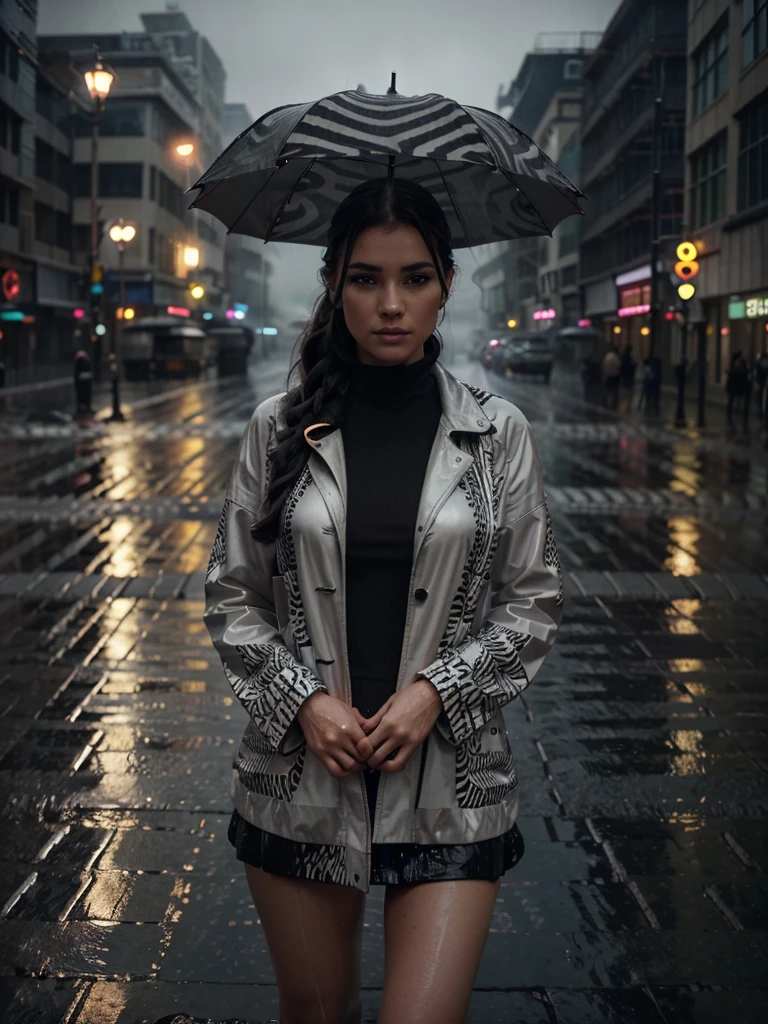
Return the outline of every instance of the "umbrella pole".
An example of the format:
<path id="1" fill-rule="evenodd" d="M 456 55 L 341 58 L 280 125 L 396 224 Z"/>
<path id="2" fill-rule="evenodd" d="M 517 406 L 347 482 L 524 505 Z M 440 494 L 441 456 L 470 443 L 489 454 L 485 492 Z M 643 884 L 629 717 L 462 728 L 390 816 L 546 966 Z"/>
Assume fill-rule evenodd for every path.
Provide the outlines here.
<path id="1" fill-rule="evenodd" d="M 387 94 L 397 94 L 396 85 L 396 72 L 393 71 L 391 74 L 391 83 L 389 89 L 387 90 Z"/>

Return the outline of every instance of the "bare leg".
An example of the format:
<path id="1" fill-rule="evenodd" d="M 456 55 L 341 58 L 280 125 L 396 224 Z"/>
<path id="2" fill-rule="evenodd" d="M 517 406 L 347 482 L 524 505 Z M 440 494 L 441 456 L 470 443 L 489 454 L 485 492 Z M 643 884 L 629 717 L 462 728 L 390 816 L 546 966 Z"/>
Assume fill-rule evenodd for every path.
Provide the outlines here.
<path id="1" fill-rule="evenodd" d="M 264 930 L 279 992 L 281 1024 L 359 1024 L 361 1017 L 360 979 L 360 961 L 365 893 L 349 886 L 284 877 L 245 865 L 249 887 Z"/>
<path id="2" fill-rule="evenodd" d="M 378 1024 L 464 1024 L 477 972 L 488 932 L 500 881 L 462 880 L 387 887 L 385 906 L 385 947 L 386 951 L 384 992 Z"/>

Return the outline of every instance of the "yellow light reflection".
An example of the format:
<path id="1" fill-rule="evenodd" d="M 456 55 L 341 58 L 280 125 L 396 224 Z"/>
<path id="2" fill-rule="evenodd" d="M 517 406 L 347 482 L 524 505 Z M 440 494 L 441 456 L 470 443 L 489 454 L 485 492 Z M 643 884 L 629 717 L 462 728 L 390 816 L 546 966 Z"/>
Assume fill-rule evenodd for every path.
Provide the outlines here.
<path id="1" fill-rule="evenodd" d="M 671 671 L 681 673 L 705 671 L 705 662 L 700 659 L 690 658 L 688 659 L 670 659 L 667 663 Z"/>
<path id="2" fill-rule="evenodd" d="M 666 774 L 674 776 L 688 776 L 703 775 L 707 773 L 706 752 L 701 749 L 704 737 L 703 732 L 696 730 L 675 730 L 670 733 L 670 738 L 667 744 L 680 752 L 673 755 L 670 759 Z"/>
<path id="3" fill-rule="evenodd" d="M 662 569 L 670 572 L 676 576 L 689 576 L 697 574 L 702 571 L 695 557 L 698 553 L 697 546 L 701 536 L 694 519 L 683 517 L 673 517 L 668 522 L 670 544 L 674 545 L 669 556 L 662 564 Z"/>
<path id="4" fill-rule="evenodd" d="M 701 631 L 694 622 L 687 618 L 679 616 L 675 616 L 669 618 L 668 627 L 669 633 L 675 635 L 698 635 Z"/>

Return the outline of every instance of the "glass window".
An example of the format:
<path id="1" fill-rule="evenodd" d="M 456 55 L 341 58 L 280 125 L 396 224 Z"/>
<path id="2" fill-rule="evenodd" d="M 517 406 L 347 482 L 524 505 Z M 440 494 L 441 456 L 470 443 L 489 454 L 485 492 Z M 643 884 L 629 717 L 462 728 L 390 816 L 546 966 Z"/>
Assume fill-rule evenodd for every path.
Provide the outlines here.
<path id="1" fill-rule="evenodd" d="M 725 92 L 728 86 L 728 20 L 726 14 L 717 24 L 693 55 L 693 115 L 697 116 Z"/>
<path id="2" fill-rule="evenodd" d="M 742 9 L 742 56 L 741 65 L 744 69 L 768 48 L 768 0 L 743 0 Z"/>
<path id="3" fill-rule="evenodd" d="M 54 152 L 53 148 L 41 139 L 36 137 L 35 142 L 35 172 L 36 176 L 48 182 L 54 182 Z"/>
<path id="4" fill-rule="evenodd" d="M 691 213 L 693 227 L 698 228 L 721 219 L 725 216 L 725 197 L 727 154 L 727 133 L 723 132 L 697 151 L 691 157 Z"/>
<path id="5" fill-rule="evenodd" d="M 745 210 L 768 200 L 768 92 L 759 97 L 738 115 L 740 127 L 738 166 L 738 210 Z"/>
<path id="6" fill-rule="evenodd" d="M 106 137 L 136 137 L 145 135 L 146 113 L 147 105 L 139 102 L 116 99 L 110 99 L 104 104 L 104 109 L 99 119 L 99 135 Z M 75 120 L 75 134 L 79 137 L 89 137 L 92 132 L 92 120 L 90 116 L 80 113 Z"/>
<path id="7" fill-rule="evenodd" d="M 99 168 L 99 197 L 110 197 L 141 198 L 143 194 L 142 182 L 143 172 L 143 163 L 100 163 Z M 75 186 L 74 190 L 77 197 L 86 197 L 90 195 L 90 181 L 91 169 L 90 164 L 76 164 L 74 170 Z"/>

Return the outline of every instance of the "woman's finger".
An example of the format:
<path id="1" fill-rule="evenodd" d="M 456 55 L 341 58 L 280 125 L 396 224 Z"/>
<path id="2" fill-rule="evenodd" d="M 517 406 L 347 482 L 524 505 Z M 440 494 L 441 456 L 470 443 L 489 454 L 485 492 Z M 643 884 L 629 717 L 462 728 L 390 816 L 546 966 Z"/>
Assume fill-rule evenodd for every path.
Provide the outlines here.
<path id="1" fill-rule="evenodd" d="M 395 758 L 385 760 L 380 769 L 382 773 L 396 773 L 402 771 L 409 761 L 412 754 L 415 749 L 415 745 L 409 745 L 398 748 Z"/>
<path id="2" fill-rule="evenodd" d="M 378 769 L 385 763 L 393 751 L 397 749 L 399 745 L 399 741 L 392 738 L 388 738 L 376 749 L 374 753 L 368 760 L 367 764 L 369 768 Z"/>

